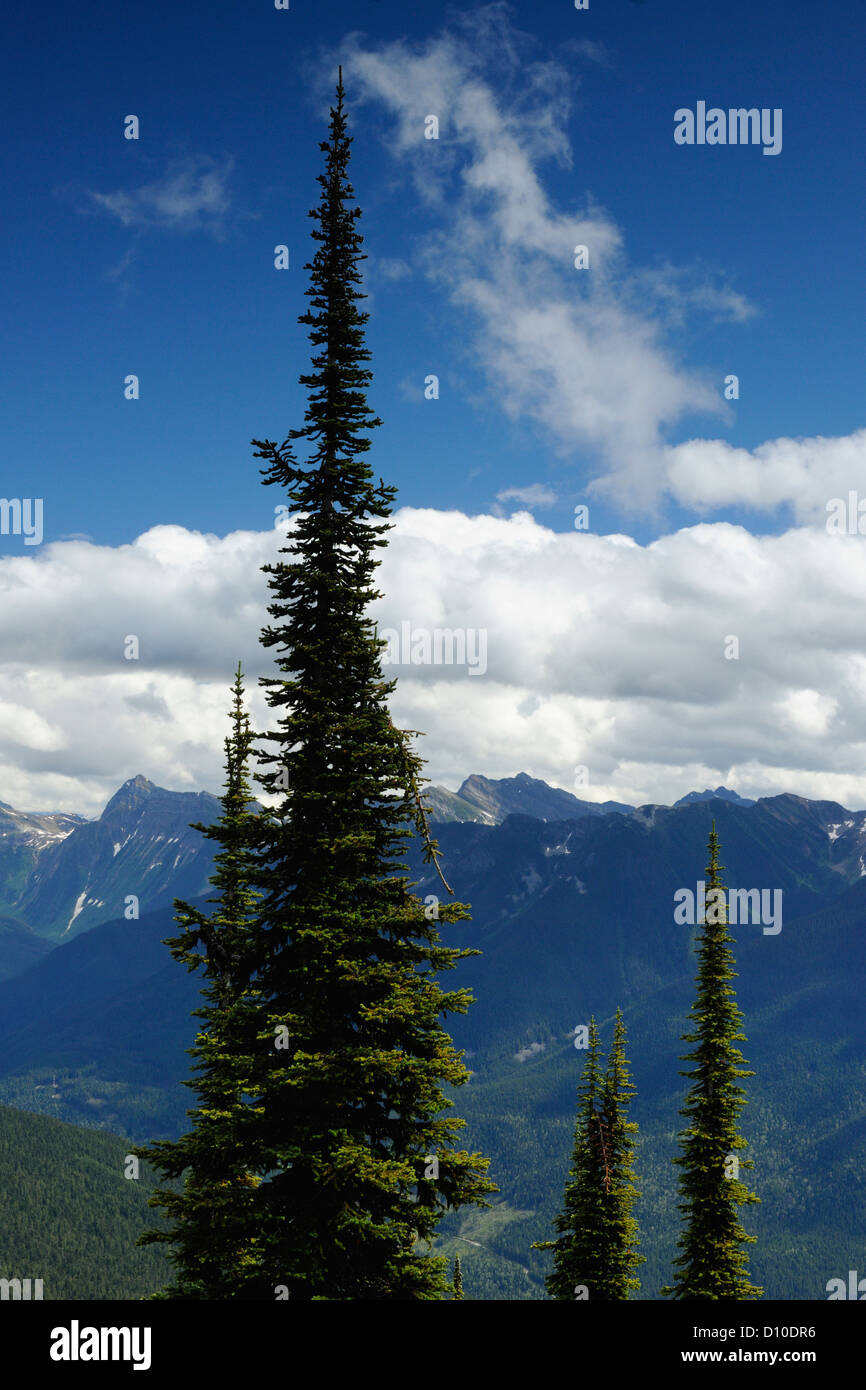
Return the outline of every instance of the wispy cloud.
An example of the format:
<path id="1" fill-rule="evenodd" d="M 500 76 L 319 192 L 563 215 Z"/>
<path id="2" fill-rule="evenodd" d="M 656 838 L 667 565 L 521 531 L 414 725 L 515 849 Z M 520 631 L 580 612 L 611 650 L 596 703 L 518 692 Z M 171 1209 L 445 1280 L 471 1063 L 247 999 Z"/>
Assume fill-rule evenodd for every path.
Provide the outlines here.
<path id="1" fill-rule="evenodd" d="M 680 328 L 691 314 L 701 314 L 715 321 L 747 322 L 760 312 L 745 296 L 724 283 L 714 283 L 709 273 L 693 267 L 677 267 L 667 263 L 658 267 L 637 269 L 631 274 L 630 283 L 633 301 L 652 308 L 653 312 L 669 326 Z"/>
<path id="2" fill-rule="evenodd" d="M 424 392 L 423 383 L 416 378 L 412 377 L 407 374 L 400 379 L 397 385 L 397 389 L 399 394 L 402 399 L 413 403 L 423 402 L 424 398 Z"/>
<path id="3" fill-rule="evenodd" d="M 379 104 L 390 116 L 387 138 L 391 153 L 407 170 L 432 211 L 423 264 L 428 275 L 454 303 L 463 339 L 508 417 L 533 420 L 545 429 L 563 455 L 581 463 L 593 456 L 603 468 L 589 490 L 606 491 L 627 507 L 654 506 L 664 489 L 666 431 L 685 416 L 702 411 L 723 418 L 728 411 L 717 382 L 679 362 L 665 338 L 666 330 L 689 312 L 744 321 L 753 311 L 743 295 L 694 268 L 634 269 L 626 258 L 623 234 L 611 215 L 586 194 L 581 205 L 565 209 L 554 204 L 541 177 L 547 163 L 571 167 L 568 121 L 576 75 L 555 61 L 538 61 L 532 41 L 514 28 L 509 7 L 498 2 L 457 18 L 442 33 L 417 44 L 399 40 L 373 45 L 354 35 L 340 54 L 352 99 Z M 439 142 L 424 139 L 425 119 L 431 113 L 439 118 Z M 590 269 L 574 268 L 574 247 L 589 247 Z"/>
<path id="4" fill-rule="evenodd" d="M 231 204 L 229 182 L 234 162 L 230 157 L 219 163 L 208 156 L 199 155 L 171 161 L 162 176 L 135 188 L 104 192 L 87 190 L 87 207 L 108 213 L 128 228 L 138 229 L 155 227 L 187 232 L 203 229 L 218 237 L 223 235 Z"/>
<path id="5" fill-rule="evenodd" d="M 373 264 L 373 274 L 382 280 L 391 282 L 401 280 L 411 276 L 412 272 L 410 265 L 404 260 L 397 258 L 378 257 Z"/>
<path id="6" fill-rule="evenodd" d="M 534 484 L 524 487 L 513 487 L 502 490 L 496 494 L 496 499 L 499 504 L 512 500 L 522 504 L 528 508 L 542 508 L 554 506 L 557 501 L 557 495 L 553 490 L 543 484 Z"/>
<path id="7" fill-rule="evenodd" d="M 613 58 L 610 50 L 603 42 L 589 39 L 571 39 L 564 42 L 563 47 L 564 51 L 573 53 L 577 56 L 587 59 L 603 68 L 611 68 L 613 64 Z"/>

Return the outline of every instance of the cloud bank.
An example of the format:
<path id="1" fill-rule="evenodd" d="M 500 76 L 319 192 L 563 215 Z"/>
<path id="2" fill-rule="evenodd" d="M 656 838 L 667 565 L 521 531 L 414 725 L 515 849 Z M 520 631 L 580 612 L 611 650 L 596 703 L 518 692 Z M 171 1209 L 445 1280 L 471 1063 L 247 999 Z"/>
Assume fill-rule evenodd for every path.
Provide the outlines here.
<path id="1" fill-rule="evenodd" d="M 432 779 L 454 788 L 471 771 L 497 777 L 524 771 L 593 799 L 670 802 L 688 790 L 724 782 L 748 796 L 785 791 L 866 806 L 866 632 L 862 620 L 866 551 L 856 538 L 803 528 L 761 538 L 729 524 L 698 524 L 641 546 L 627 536 L 553 532 L 524 511 L 504 517 L 404 508 L 398 512 L 377 582 L 386 595 L 374 608 L 380 628 L 483 630 L 487 635 L 487 672 L 470 678 L 465 665 L 404 665 L 385 668 L 399 679 L 392 708 L 397 722 L 426 732 L 419 746 Z M 3 799 L 23 809 L 68 809 L 94 815 L 123 780 L 139 772 L 170 788 L 219 791 L 229 683 L 238 658 L 245 663 L 255 724 L 264 729 L 269 714 L 255 680 L 273 669 L 258 643 L 268 592 L 260 567 L 281 543 L 278 531 L 206 535 L 161 525 L 119 548 L 78 541 L 56 542 L 31 555 L 0 558 L 0 770 Z M 139 638 L 140 659 L 123 658 L 128 636 Z M 588 786 L 573 786 L 577 767 L 588 768 Z"/>

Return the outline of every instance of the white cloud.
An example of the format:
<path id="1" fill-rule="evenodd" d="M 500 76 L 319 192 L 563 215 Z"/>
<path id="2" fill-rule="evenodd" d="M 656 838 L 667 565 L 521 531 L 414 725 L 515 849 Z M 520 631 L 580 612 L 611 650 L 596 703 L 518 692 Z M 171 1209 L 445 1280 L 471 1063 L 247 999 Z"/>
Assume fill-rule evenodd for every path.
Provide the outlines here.
<path id="1" fill-rule="evenodd" d="M 398 258 L 379 257 L 373 262 L 372 272 L 374 276 L 389 282 L 399 281 L 411 276 L 412 272 L 411 268 L 407 262 Z"/>
<path id="2" fill-rule="evenodd" d="M 207 156 L 190 156 L 170 162 L 163 176 L 130 190 L 117 190 L 109 193 L 88 191 L 90 204 L 116 217 L 125 227 L 163 227 L 185 232 L 205 228 L 220 236 L 232 201 L 228 185 L 234 161 L 229 158 L 219 162 Z M 111 273 L 118 276 L 126 267 L 128 259 Z"/>
<path id="3" fill-rule="evenodd" d="M 789 721 L 798 732 L 808 735 L 824 736 L 838 710 L 839 704 L 838 699 L 815 690 L 803 689 L 791 693 L 778 702 L 778 707 L 781 717 Z"/>
<path id="4" fill-rule="evenodd" d="M 385 667 L 399 679 L 392 706 L 398 723 L 426 731 L 419 747 L 433 779 L 453 787 L 471 772 L 505 777 L 521 770 L 594 799 L 671 802 L 689 790 L 725 783 L 750 796 L 786 790 L 866 806 L 866 634 L 861 615 L 866 582 L 866 542 L 807 528 L 763 538 L 728 524 L 697 524 L 643 546 L 626 536 L 548 530 L 524 510 L 508 518 L 405 508 L 398 512 L 376 585 L 387 595 L 375 605 L 380 627 L 475 629 L 487 633 L 487 673 L 473 678 L 460 666 Z M 0 768 L 4 799 L 24 809 L 66 809 L 95 814 L 122 781 L 138 772 L 169 788 L 219 790 L 229 684 L 238 658 L 244 662 L 255 725 L 264 729 L 270 716 L 256 678 L 274 670 L 258 639 L 268 593 L 260 566 L 276 552 L 277 532 L 237 532 L 221 538 L 161 525 L 119 548 L 68 540 L 0 560 Z M 123 659 L 124 637 L 139 636 L 141 660 Z M 739 660 L 725 660 L 725 640 L 739 638 Z M 589 788 L 573 787 L 578 765 L 589 768 Z"/>
<path id="5" fill-rule="evenodd" d="M 788 503 L 797 522 L 826 524 L 828 517 L 827 502 L 837 497 L 847 503 L 850 490 L 859 491 L 859 499 L 866 499 L 866 428 L 847 437 L 774 438 L 751 450 L 735 447 L 722 440 L 693 439 L 667 450 L 665 488 L 683 506 L 706 513 L 718 508 L 735 506 L 768 511 Z"/>
<path id="6" fill-rule="evenodd" d="M 533 484 L 525 487 L 513 487 L 502 490 L 496 494 L 497 502 L 504 503 L 511 500 L 521 503 L 528 508 L 544 508 L 554 506 L 557 501 L 557 494 L 550 488 L 541 484 Z"/>
<path id="7" fill-rule="evenodd" d="M 688 265 L 631 263 L 614 213 L 599 207 L 588 193 L 571 209 L 556 205 L 545 184 L 546 165 L 573 168 L 568 119 L 580 76 L 557 60 L 538 61 L 532 40 L 512 25 L 508 6 L 495 3 L 452 18 L 448 29 L 415 44 L 402 39 L 375 44 L 354 34 L 341 53 L 350 107 L 367 104 L 384 113 L 386 142 L 396 165 L 429 207 L 427 236 L 418 258 L 430 279 L 452 301 L 457 340 L 474 356 L 505 416 L 540 424 L 562 454 L 576 461 L 586 496 L 605 495 L 629 513 L 656 512 L 665 495 L 702 517 L 725 507 L 770 512 L 786 504 L 797 523 L 825 523 L 827 502 L 856 488 L 866 500 L 866 429 L 842 438 L 773 439 L 749 451 L 719 438 L 696 438 L 672 447 L 667 441 L 670 429 L 687 416 L 703 412 L 731 423 L 734 410 L 721 393 L 729 364 L 718 362 L 711 377 L 679 361 L 670 345 L 689 316 L 744 325 L 760 310 L 724 278 L 724 269 L 696 259 Z M 600 62 L 606 55 L 579 41 L 565 40 L 561 49 Z M 590 271 L 574 270 L 571 251 L 580 242 L 590 247 Z M 440 140 L 425 140 L 425 117 L 439 116 Z M 399 388 L 407 398 L 421 399 L 419 386 L 404 381 Z M 596 477 L 585 478 L 588 457 Z"/>
<path id="8" fill-rule="evenodd" d="M 423 378 L 417 378 L 404 375 L 397 384 L 397 389 L 401 398 L 414 404 L 424 401 L 424 383 Z"/>
<path id="9" fill-rule="evenodd" d="M 708 318 L 718 321 L 747 322 L 759 312 L 743 295 L 727 286 L 714 284 L 706 271 L 701 272 L 695 267 L 676 267 L 667 263 L 654 268 L 636 269 L 632 274 L 630 287 L 634 299 L 641 302 L 645 310 L 651 306 L 655 316 L 663 319 L 667 326 L 681 327 L 691 311 L 704 311 Z"/>
<path id="10" fill-rule="evenodd" d="M 567 41 L 565 47 L 571 52 L 585 58 L 603 68 L 609 68 L 613 66 L 613 60 L 611 52 L 603 42 L 587 39 L 575 39 Z"/>
<path id="11" fill-rule="evenodd" d="M 58 726 L 49 722 L 33 710 L 22 705 L 3 699 L 0 703 L 0 745 L 30 749 L 42 752 L 48 751 L 54 752 L 63 748 L 65 743 L 64 736 Z"/>
<path id="12" fill-rule="evenodd" d="M 539 423 L 564 454 L 583 459 L 588 448 L 605 470 L 596 485 L 633 509 L 653 505 L 661 492 L 665 472 L 665 431 L 690 412 L 727 413 L 718 383 L 678 363 L 662 332 L 691 312 L 743 321 L 754 311 L 743 295 L 693 267 L 630 268 L 621 233 L 612 216 L 586 195 L 581 206 L 565 209 L 553 205 L 541 177 L 546 161 L 571 167 L 567 124 L 576 77 L 560 63 L 535 61 L 530 41 L 511 26 L 507 7 L 494 3 L 458 17 L 441 35 L 413 44 L 401 39 L 373 45 L 354 35 L 340 53 L 351 102 L 372 102 L 387 112 L 389 149 L 409 171 L 417 192 L 430 206 L 430 230 L 422 259 L 428 274 L 466 315 L 469 347 L 506 415 Z M 574 269 L 574 247 L 589 246 L 590 270 Z M 424 139 L 426 115 L 439 116 L 439 141 Z"/>

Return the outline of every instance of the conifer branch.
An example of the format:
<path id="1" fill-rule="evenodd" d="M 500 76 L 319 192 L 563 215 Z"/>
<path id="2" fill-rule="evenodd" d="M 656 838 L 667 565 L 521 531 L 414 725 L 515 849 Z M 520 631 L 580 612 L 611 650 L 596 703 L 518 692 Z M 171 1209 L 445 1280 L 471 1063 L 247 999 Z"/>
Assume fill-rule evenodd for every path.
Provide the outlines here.
<path id="1" fill-rule="evenodd" d="M 390 726 L 397 740 L 407 781 L 411 790 L 413 803 L 413 820 L 423 845 L 424 863 L 432 863 L 441 881 L 449 894 L 453 896 L 453 890 L 445 879 L 439 864 L 441 856 L 437 842 L 431 838 L 429 826 L 429 807 L 422 802 L 422 794 L 414 765 L 417 760 L 408 747 L 408 739 L 419 731 L 411 730 L 398 730 L 389 718 Z"/>

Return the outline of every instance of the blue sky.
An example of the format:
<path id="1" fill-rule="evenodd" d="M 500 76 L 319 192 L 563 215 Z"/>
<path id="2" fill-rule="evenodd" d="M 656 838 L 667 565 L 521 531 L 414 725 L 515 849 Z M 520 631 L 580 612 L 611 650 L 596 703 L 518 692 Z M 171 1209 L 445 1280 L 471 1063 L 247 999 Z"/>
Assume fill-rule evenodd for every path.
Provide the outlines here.
<path id="1" fill-rule="evenodd" d="M 257 641 L 266 595 L 259 565 L 274 555 L 273 490 L 261 488 L 251 438 L 282 438 L 302 421 L 308 345 L 303 327 L 310 220 L 338 62 L 343 65 L 365 249 L 376 430 L 371 463 L 399 492 L 396 525 L 382 565 L 379 625 L 485 633 L 485 671 L 403 664 L 394 716 L 428 734 L 421 747 L 433 779 L 455 788 L 471 771 L 499 777 L 525 771 L 595 800 L 667 801 L 722 781 L 749 797 L 784 791 L 866 805 L 866 558 L 862 533 L 833 534 L 827 505 L 866 492 L 862 128 L 866 5 L 837 2 L 704 5 L 641 0 L 409 7 L 393 4 L 254 4 L 45 7 L 6 14 L 0 99 L 6 142 L 0 287 L 2 498 L 43 499 L 43 544 L 0 532 L 0 796 L 16 805 L 95 812 L 125 778 L 141 772 L 168 787 L 218 790 L 227 687 L 239 656 L 249 671 L 255 719 L 267 718 L 254 678 L 269 668 Z M 675 112 L 700 106 L 782 112 L 780 152 L 749 145 L 677 144 Z M 122 656 L 127 634 L 141 637 L 140 659 Z M 291 269 L 273 268 L 278 244 L 290 247 Z M 575 505 L 589 505 L 588 530 L 574 529 Z M 574 245 L 589 246 L 589 268 L 574 268 Z M 127 375 L 139 377 L 140 399 L 123 398 Z M 139 117 L 139 140 L 124 139 L 126 116 Z M 439 399 L 423 398 L 429 375 L 439 377 Z M 439 139 L 423 138 L 428 115 L 438 117 Z M 739 398 L 724 399 L 729 374 L 739 378 Z"/>
<path id="2" fill-rule="evenodd" d="M 248 440 L 263 433 L 279 437 L 299 420 L 306 339 L 295 321 L 302 302 L 328 73 L 353 32 L 364 49 L 402 38 L 421 46 L 448 28 L 448 7 L 294 3 L 290 12 L 250 4 L 116 6 L 44 7 L 38 27 L 24 9 L 7 16 L 2 100 L 8 150 L 2 195 L 4 386 L 1 422 L 7 493 L 45 498 L 45 539 L 80 533 L 114 545 L 164 521 L 213 532 L 259 526 L 273 499 L 259 487 Z M 518 89 L 530 63 L 560 64 L 570 108 L 562 124 L 572 160 L 540 159 L 536 168 L 552 207 L 564 215 L 593 199 L 622 235 L 623 265 L 630 275 L 672 266 L 691 283 L 741 295 L 754 312 L 741 320 L 697 306 L 672 325 L 658 321 L 659 342 L 681 368 L 700 372 L 720 396 L 727 372 L 740 376 L 741 396 L 720 416 L 688 409 L 662 430 L 670 444 L 699 434 L 751 448 L 777 436 L 844 435 L 863 425 L 863 176 L 857 148 L 866 113 L 859 55 L 866 38 L 866 7 L 847 3 L 702 6 L 593 0 L 587 12 L 549 1 L 512 12 L 523 71 L 506 75 L 494 45 L 480 70 L 495 90 Z M 565 529 L 588 481 L 602 472 L 593 440 L 561 439 L 525 415 L 509 420 L 499 391 L 472 357 L 472 313 L 416 269 L 426 236 L 444 220 L 419 197 L 402 162 L 389 152 L 390 114 L 347 77 L 355 179 L 371 261 L 373 403 L 385 422 L 376 439 L 375 464 L 399 487 L 401 504 L 488 510 L 501 490 L 544 484 L 560 499 L 544 519 Z M 677 147 L 672 138 L 674 109 L 697 102 L 784 109 L 784 144 L 777 158 L 750 147 Z M 209 172 L 217 183 L 223 210 L 151 226 L 133 206 L 126 224 L 97 200 L 180 179 L 190 193 Z M 643 539 L 696 514 L 668 498 L 661 516 L 624 513 L 630 532 Z M 405 398 L 431 371 L 441 376 L 439 401 Z M 592 524 L 608 531 L 624 524 L 620 506 L 600 504 Z M 377 275 L 377 259 L 406 264 L 414 273 L 390 282 Z M 447 111 L 437 146 L 421 152 L 442 165 L 450 154 Z M 290 245 L 292 270 L 273 270 L 273 245 Z M 126 373 L 140 376 L 141 400 L 123 400 Z M 140 117 L 140 140 L 123 139 L 123 116 Z M 768 531 L 785 521 L 777 508 L 760 517 Z"/>

